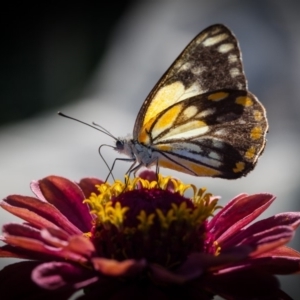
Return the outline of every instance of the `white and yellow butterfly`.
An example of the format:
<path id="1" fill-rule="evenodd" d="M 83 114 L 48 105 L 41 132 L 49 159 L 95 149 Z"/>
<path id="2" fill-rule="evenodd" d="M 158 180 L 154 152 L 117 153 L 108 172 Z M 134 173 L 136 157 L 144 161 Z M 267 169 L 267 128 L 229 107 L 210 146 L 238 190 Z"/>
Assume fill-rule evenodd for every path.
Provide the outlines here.
<path id="1" fill-rule="evenodd" d="M 223 25 L 213 25 L 198 34 L 183 51 L 155 86 L 144 102 L 138 114 L 133 131 L 133 137 L 129 139 L 116 139 L 115 151 L 128 156 L 133 163 L 128 171 L 129 174 L 136 171 L 143 166 L 149 167 L 153 165 L 164 167 L 196 176 L 206 176 L 233 179 L 243 176 L 253 169 L 265 146 L 268 125 L 265 109 L 255 96 L 247 90 L 247 83 L 242 66 L 241 55 L 237 40 L 231 31 Z"/>

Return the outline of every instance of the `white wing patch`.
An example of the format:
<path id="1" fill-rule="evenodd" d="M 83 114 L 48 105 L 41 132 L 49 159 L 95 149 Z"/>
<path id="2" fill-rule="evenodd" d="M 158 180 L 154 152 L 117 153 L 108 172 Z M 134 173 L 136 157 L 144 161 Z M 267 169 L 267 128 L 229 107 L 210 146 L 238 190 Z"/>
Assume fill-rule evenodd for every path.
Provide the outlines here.
<path id="1" fill-rule="evenodd" d="M 216 109 L 214 108 L 211 108 L 207 109 L 198 113 L 195 117 L 196 118 L 204 118 L 215 113 L 216 111 Z"/>
<path id="2" fill-rule="evenodd" d="M 172 129 L 169 130 L 162 138 L 158 140 L 169 141 L 179 139 L 188 139 L 196 137 L 204 134 L 208 132 L 209 130 L 209 126 L 207 126 L 204 122 L 196 120 L 194 120 L 187 123 L 177 126 Z M 152 131 L 153 135 L 154 140 L 157 132 Z"/>
<path id="3" fill-rule="evenodd" d="M 187 89 L 184 92 L 178 100 L 177 102 L 185 99 L 190 98 L 194 96 L 196 96 L 200 94 L 205 93 L 205 90 L 203 90 L 198 82 L 196 82 Z"/>
<path id="4" fill-rule="evenodd" d="M 214 158 L 210 158 L 197 153 L 189 152 L 187 150 L 175 149 L 171 151 L 173 154 L 185 157 L 188 159 L 191 159 L 199 162 L 205 165 L 207 165 L 211 167 L 218 168 L 222 165 L 222 162 Z"/>
<path id="5" fill-rule="evenodd" d="M 213 37 L 208 38 L 202 42 L 205 47 L 212 46 L 228 38 L 229 37 L 228 34 L 224 33 L 217 35 Z"/>
<path id="6" fill-rule="evenodd" d="M 227 43 L 223 44 L 218 47 L 218 51 L 221 53 L 226 53 L 233 49 L 234 49 L 234 44 L 230 43 Z"/>
<path id="7" fill-rule="evenodd" d="M 232 78 L 233 78 L 241 74 L 239 69 L 237 68 L 231 68 L 233 69 L 229 69 L 231 70 L 229 71 Z"/>

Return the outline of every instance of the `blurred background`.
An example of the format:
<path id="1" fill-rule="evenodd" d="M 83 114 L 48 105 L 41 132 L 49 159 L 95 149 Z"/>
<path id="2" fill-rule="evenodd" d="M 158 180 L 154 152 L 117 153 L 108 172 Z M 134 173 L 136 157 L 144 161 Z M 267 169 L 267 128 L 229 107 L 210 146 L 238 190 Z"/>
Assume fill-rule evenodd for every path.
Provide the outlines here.
<path id="1" fill-rule="evenodd" d="M 300 2 L 296 0 L 265 0 L 261 1 L 215 0 L 165 0 L 143 1 L 92 1 L 69 5 L 56 1 L 38 6 L 27 1 L 17 5 L 7 4 L 2 8 L 1 17 L 2 45 L 0 49 L 0 182 L 2 198 L 10 194 L 30 195 L 29 182 L 52 174 L 63 176 L 75 181 L 83 177 L 94 176 L 104 179 L 109 172 L 97 152 L 99 145 L 106 143 L 113 145 L 113 140 L 91 128 L 57 116 L 58 110 L 87 122 L 96 121 L 117 137 L 131 134 L 137 113 L 147 95 L 160 77 L 192 38 L 206 27 L 215 23 L 224 23 L 236 34 L 242 50 L 244 66 L 250 89 L 266 107 L 270 126 L 266 149 L 256 168 L 247 177 L 233 181 L 188 176 L 165 169 L 161 170 L 163 174 L 176 176 L 184 181 L 208 188 L 211 193 L 222 195 L 222 205 L 239 193 L 271 192 L 278 198 L 263 217 L 285 211 L 299 211 L 300 142 L 299 138 L 300 124 L 300 82 Z M 280 277 L 283 289 L 295 299 L 300 294 L 299 277 L 295 276 Z M 120 161 L 113 172 L 117 178 L 122 178 L 129 165 Z M 117 157 L 117 153 L 108 148 L 103 153 L 109 165 Z M 0 224 L 18 220 L 5 212 L 0 211 Z M 298 233 L 290 245 L 300 250 L 300 234 Z M 11 261 L 2 259 L 0 267 Z"/>

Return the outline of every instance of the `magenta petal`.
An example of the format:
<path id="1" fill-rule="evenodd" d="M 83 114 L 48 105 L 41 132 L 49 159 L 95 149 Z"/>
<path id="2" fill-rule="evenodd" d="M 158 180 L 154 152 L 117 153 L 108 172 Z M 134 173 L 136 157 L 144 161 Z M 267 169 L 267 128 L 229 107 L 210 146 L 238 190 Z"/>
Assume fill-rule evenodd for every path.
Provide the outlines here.
<path id="1" fill-rule="evenodd" d="M 71 236 L 68 241 L 68 245 L 64 248 L 73 252 L 83 256 L 83 257 L 90 258 L 96 251 L 93 244 L 90 240 L 83 236 Z"/>
<path id="2" fill-rule="evenodd" d="M 158 180 L 157 179 L 157 174 L 151 170 L 147 169 L 143 169 L 138 175 L 138 177 L 143 178 L 141 179 L 148 180 L 150 182 Z"/>
<path id="3" fill-rule="evenodd" d="M 300 271 L 300 258 L 279 257 L 275 257 L 271 256 L 273 257 L 260 257 L 252 260 L 251 262 L 251 266 L 254 267 L 259 267 L 265 271 L 273 274 L 280 275 L 284 275 L 288 274 L 299 273 Z"/>
<path id="4" fill-rule="evenodd" d="M 294 249 L 291 248 L 286 246 L 280 246 L 282 247 L 277 247 L 277 248 L 267 252 L 268 253 L 264 253 L 261 255 L 259 256 L 270 256 L 283 257 L 287 257 L 291 258 L 300 259 L 300 253 Z"/>
<path id="5" fill-rule="evenodd" d="M 248 245 L 256 247 L 255 251 L 251 253 L 251 256 L 256 256 L 260 254 L 271 250 L 283 245 L 287 243 L 291 240 L 294 235 L 294 232 L 292 228 L 288 226 L 278 226 L 268 230 L 258 233 L 252 236 L 248 236 L 242 241 L 241 241 L 240 245 Z"/>
<path id="6" fill-rule="evenodd" d="M 73 224 L 52 205 L 51 204 L 32 197 L 21 196 L 17 195 L 10 195 L 0 203 L 0 206 L 4 209 L 28 222 L 29 223 L 38 228 L 56 228 L 61 227 L 71 234 L 78 234 L 83 233 Z"/>
<path id="7" fill-rule="evenodd" d="M 0 282 L 1 300 L 24 299 L 34 299 L 53 300 L 51 299 L 59 300 L 63 300 L 68 299 L 72 292 L 68 291 L 46 291 L 37 286 L 31 279 L 31 271 L 40 263 L 31 261 L 26 261 L 12 264 L 4 268 L 0 271 Z"/>
<path id="8" fill-rule="evenodd" d="M 144 260 L 137 261 L 132 259 L 130 259 L 123 261 L 117 261 L 112 259 L 98 258 L 93 258 L 92 260 L 94 268 L 99 272 L 105 275 L 110 276 L 118 276 L 131 277 L 136 275 L 136 274 L 140 273 L 145 269 L 146 265 L 146 261 Z"/>
<path id="9" fill-rule="evenodd" d="M 268 208 L 275 198 L 272 194 L 259 194 L 249 195 L 243 194 L 238 196 L 231 201 L 208 223 L 208 230 L 214 235 L 216 240 L 221 243 L 244 227 L 252 221 Z"/>
<path id="10" fill-rule="evenodd" d="M 255 299 L 281 299 L 277 297 L 279 290 L 279 284 L 277 279 L 273 276 L 271 274 L 265 273 L 261 270 L 254 270 L 248 269 L 232 272 L 228 272 L 220 274 L 210 275 L 206 276 L 200 284 L 205 287 L 210 291 L 223 297 L 226 299 L 242 299 L 246 300 Z"/>
<path id="11" fill-rule="evenodd" d="M 26 255 L 29 251 L 33 251 L 38 253 L 51 259 L 55 257 L 62 259 L 67 259 L 73 261 L 84 263 L 87 261 L 87 258 L 81 254 L 72 250 L 68 248 L 68 244 L 64 247 L 58 248 L 50 245 L 42 241 L 30 238 L 24 237 L 6 235 L 4 241 L 8 244 L 22 249 Z M 35 256 L 32 257 L 35 258 Z"/>
<path id="12" fill-rule="evenodd" d="M 97 190 L 96 185 L 100 185 L 104 182 L 103 181 L 96 178 L 82 178 L 78 184 L 82 190 L 86 198 L 89 198 L 92 193 L 99 193 L 98 188 Z"/>
<path id="13" fill-rule="evenodd" d="M 9 245 L 5 245 L 1 247 L 0 248 L 0 258 L 19 258 L 35 260 L 42 260 L 42 259 L 38 253 L 30 251 L 27 251 L 23 249 Z"/>
<path id="14" fill-rule="evenodd" d="M 242 230 L 238 233 L 232 237 L 222 242 L 222 246 L 224 248 L 239 244 L 243 240 L 248 237 L 253 236 L 265 231 L 281 225 L 284 226 L 289 226 L 295 230 L 299 226 L 300 222 L 300 213 L 294 212 L 290 213 L 282 213 L 263 220 L 258 221 L 247 228 Z"/>
<path id="15" fill-rule="evenodd" d="M 42 201 L 47 202 L 47 201 L 42 193 L 40 189 L 39 182 L 35 180 L 32 180 L 30 183 L 30 187 L 31 191 L 35 194 L 38 199 Z"/>
<path id="16" fill-rule="evenodd" d="M 70 290 L 74 291 L 77 283 L 85 281 L 89 284 L 92 283 L 86 279 L 93 277 L 92 272 L 88 271 L 89 270 L 78 266 L 78 267 L 68 263 L 62 262 L 50 262 L 39 265 L 35 268 L 32 273 L 32 279 L 36 284 L 45 289 L 50 290 L 62 289 L 66 290 Z"/>
<path id="17" fill-rule="evenodd" d="M 176 269 L 172 271 L 170 271 L 164 268 L 154 264 L 151 264 L 149 268 L 151 269 L 151 276 L 154 278 L 155 282 L 159 282 L 163 284 L 183 284 L 196 278 L 211 269 L 215 270 L 222 267 L 227 264 L 231 264 L 247 258 L 252 249 L 244 246 L 241 246 L 226 250 L 226 253 L 222 253 L 218 256 L 214 256 L 209 254 L 201 253 L 194 253 L 190 254 L 185 263 Z"/>
<path id="18" fill-rule="evenodd" d="M 39 186 L 42 193 L 47 201 L 52 204 L 59 209 L 62 213 L 64 215 L 83 232 L 86 232 L 90 230 L 91 224 L 92 219 L 88 209 L 87 205 L 83 204 L 85 197 L 82 191 L 79 186 L 65 178 L 56 176 L 49 176 L 39 181 Z"/>
<path id="19" fill-rule="evenodd" d="M 42 240 L 40 233 L 40 230 L 37 229 L 28 225 L 11 223 L 10 224 L 6 224 L 4 225 L 2 230 L 5 235 L 9 234 L 9 235 L 26 237 L 38 240 Z"/>

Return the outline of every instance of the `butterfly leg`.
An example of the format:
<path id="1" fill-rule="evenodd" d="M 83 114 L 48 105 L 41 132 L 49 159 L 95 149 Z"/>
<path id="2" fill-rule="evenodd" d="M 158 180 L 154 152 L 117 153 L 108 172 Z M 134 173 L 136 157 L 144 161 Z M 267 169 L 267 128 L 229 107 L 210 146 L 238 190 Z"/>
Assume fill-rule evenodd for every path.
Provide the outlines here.
<path id="1" fill-rule="evenodd" d="M 159 180 L 159 160 L 157 157 L 156 162 L 156 173 L 157 183 Z"/>
<path id="2" fill-rule="evenodd" d="M 137 165 L 136 166 L 137 161 L 135 160 L 134 162 L 127 171 L 126 174 L 128 174 L 129 178 L 132 173 L 133 173 L 134 177 L 136 177 L 136 173 L 143 165 L 144 164 L 140 163 Z"/>
<path id="3" fill-rule="evenodd" d="M 116 161 L 133 161 L 133 163 L 129 169 L 126 173 L 127 175 L 129 170 L 130 171 L 131 168 L 135 165 L 136 161 L 134 158 L 126 159 L 128 158 L 116 158 L 113 163 L 111 168 L 109 168 L 109 173 L 106 178 L 105 181 L 106 183 L 110 175 L 112 176 L 113 180 L 115 180 L 113 175 L 112 172 L 114 168 Z"/>

